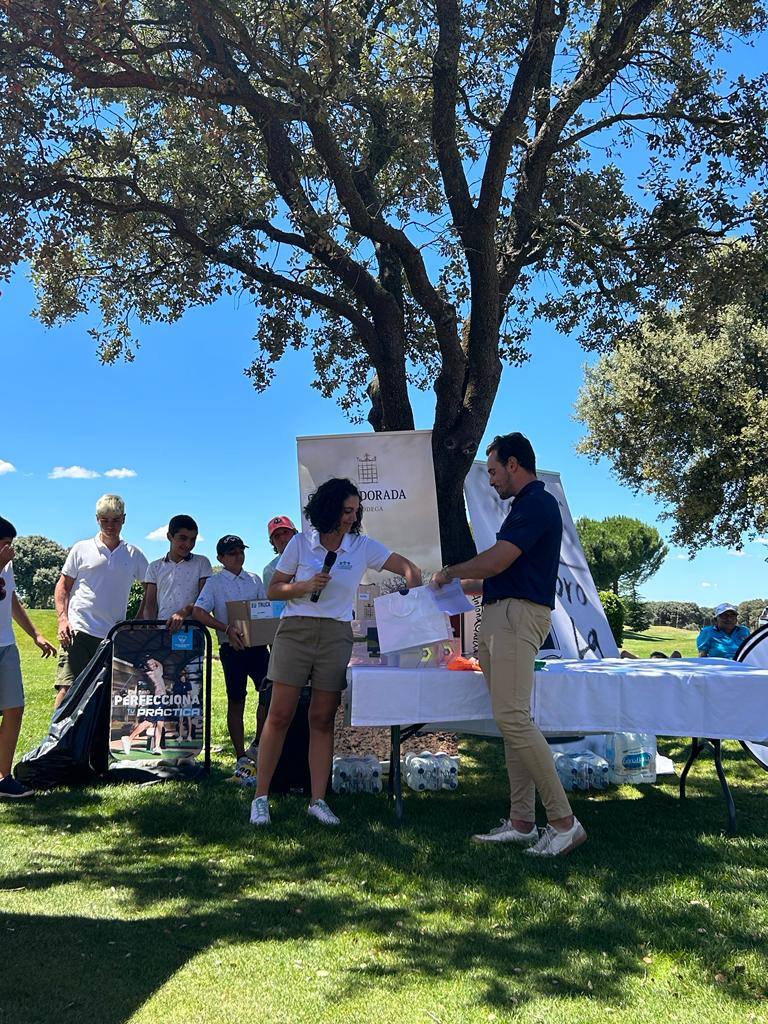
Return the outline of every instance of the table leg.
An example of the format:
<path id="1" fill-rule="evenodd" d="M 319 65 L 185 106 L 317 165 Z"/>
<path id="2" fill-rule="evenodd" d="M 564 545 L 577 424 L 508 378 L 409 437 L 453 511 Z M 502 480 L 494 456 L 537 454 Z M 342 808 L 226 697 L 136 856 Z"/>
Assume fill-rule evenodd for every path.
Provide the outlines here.
<path id="1" fill-rule="evenodd" d="M 728 831 L 730 835 L 737 835 L 735 803 L 731 794 L 722 764 L 721 745 L 721 740 L 717 739 L 709 741 L 713 744 L 714 759 L 716 771 L 724 793 L 728 812 Z"/>
<path id="2" fill-rule="evenodd" d="M 716 772 L 724 794 L 728 815 L 728 832 L 732 835 L 737 835 L 735 804 L 726 777 L 722 762 L 722 741 L 718 739 L 708 739 L 702 740 L 697 737 L 692 737 L 691 750 L 680 777 L 680 799 L 686 799 L 686 779 L 691 767 L 708 745 L 712 747 Z"/>
<path id="3" fill-rule="evenodd" d="M 682 771 L 679 783 L 679 791 L 680 799 L 685 799 L 686 795 L 686 779 L 692 765 L 697 760 L 705 746 L 700 742 L 698 737 L 692 737 L 690 754 Z"/>
<path id="4" fill-rule="evenodd" d="M 390 779 L 389 783 L 390 795 L 394 797 L 395 805 L 395 818 L 398 825 L 402 823 L 403 812 L 401 766 L 401 730 L 399 725 L 391 726 Z"/>

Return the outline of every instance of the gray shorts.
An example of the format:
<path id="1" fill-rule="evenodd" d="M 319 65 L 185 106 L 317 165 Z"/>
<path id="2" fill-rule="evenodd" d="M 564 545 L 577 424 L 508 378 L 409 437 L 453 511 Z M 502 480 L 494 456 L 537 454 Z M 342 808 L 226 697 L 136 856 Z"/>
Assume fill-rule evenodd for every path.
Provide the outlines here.
<path id="1" fill-rule="evenodd" d="M 353 641 L 351 623 L 334 619 L 304 616 L 290 616 L 281 619 L 271 649 L 268 676 L 271 681 L 302 688 L 311 680 L 311 685 L 314 689 L 332 692 L 339 692 L 346 688 L 346 671 L 352 651 Z"/>
<path id="2" fill-rule="evenodd" d="M 20 660 L 18 648 L 15 644 L 0 647 L 0 711 L 25 706 Z"/>

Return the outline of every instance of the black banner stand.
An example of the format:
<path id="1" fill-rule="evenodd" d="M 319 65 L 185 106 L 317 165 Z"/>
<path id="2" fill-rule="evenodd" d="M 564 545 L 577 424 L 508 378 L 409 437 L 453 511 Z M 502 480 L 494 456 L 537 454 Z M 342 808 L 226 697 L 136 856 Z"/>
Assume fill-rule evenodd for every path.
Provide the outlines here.
<path id="1" fill-rule="evenodd" d="M 203 729 L 203 770 L 209 776 L 211 768 L 211 728 L 212 706 L 212 643 L 210 634 L 207 628 L 195 620 L 185 619 L 182 628 L 200 636 L 203 642 L 203 701 L 202 705 Z M 115 639 L 126 632 L 131 633 L 153 631 L 165 631 L 165 620 L 142 620 L 133 619 L 117 623 L 109 632 L 107 640 L 111 642 L 114 653 Z"/>

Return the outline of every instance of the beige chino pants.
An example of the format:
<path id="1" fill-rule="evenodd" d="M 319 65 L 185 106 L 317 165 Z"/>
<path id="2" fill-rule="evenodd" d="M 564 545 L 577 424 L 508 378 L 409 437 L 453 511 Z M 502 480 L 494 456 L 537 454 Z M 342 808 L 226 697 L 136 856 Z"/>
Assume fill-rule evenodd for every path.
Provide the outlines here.
<path id="1" fill-rule="evenodd" d="M 546 741 L 531 719 L 530 705 L 534 679 L 534 661 L 549 630 L 551 617 L 550 608 L 525 600 L 510 598 L 484 606 L 479 631 L 478 657 L 490 694 L 494 718 L 503 736 L 507 769 L 510 786 L 510 818 L 535 822 L 535 794 L 537 790 L 549 820 L 564 818 L 573 813 L 555 768 L 553 758 Z"/>

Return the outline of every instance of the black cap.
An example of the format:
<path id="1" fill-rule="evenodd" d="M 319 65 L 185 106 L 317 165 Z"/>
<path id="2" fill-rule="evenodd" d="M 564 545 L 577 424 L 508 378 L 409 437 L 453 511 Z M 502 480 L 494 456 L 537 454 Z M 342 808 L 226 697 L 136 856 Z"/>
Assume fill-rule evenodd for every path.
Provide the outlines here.
<path id="1" fill-rule="evenodd" d="M 217 543 L 216 548 L 217 557 L 237 549 L 244 549 L 248 547 L 241 538 L 236 535 L 229 534 L 221 537 Z"/>

